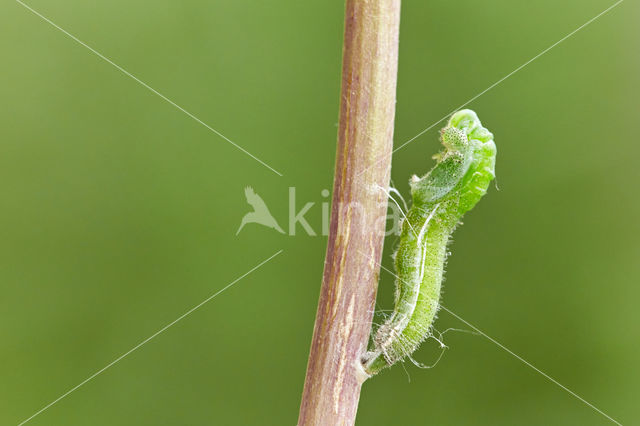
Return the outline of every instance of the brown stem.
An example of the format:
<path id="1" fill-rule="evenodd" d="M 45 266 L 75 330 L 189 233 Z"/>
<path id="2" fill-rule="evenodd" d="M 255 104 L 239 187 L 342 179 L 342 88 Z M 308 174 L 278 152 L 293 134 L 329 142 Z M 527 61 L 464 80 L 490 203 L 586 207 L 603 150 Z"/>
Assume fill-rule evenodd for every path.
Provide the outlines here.
<path id="1" fill-rule="evenodd" d="M 360 363 L 360 359 L 367 346 L 375 302 L 384 234 L 387 203 L 387 197 L 380 188 L 387 188 L 389 184 L 396 91 L 400 0 L 347 0 L 344 39 L 340 117 L 330 231 L 324 273 L 299 417 L 298 425 L 352 425 L 355 421 L 361 386 L 366 377 Z"/>

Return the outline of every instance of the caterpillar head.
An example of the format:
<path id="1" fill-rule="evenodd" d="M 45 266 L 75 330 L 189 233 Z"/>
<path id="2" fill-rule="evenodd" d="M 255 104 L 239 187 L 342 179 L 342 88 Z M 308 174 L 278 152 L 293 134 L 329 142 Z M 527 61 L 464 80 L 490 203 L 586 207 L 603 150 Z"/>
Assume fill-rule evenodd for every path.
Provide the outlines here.
<path id="1" fill-rule="evenodd" d="M 441 130 L 441 139 L 442 143 L 445 148 L 445 154 L 452 154 L 459 153 L 463 151 L 468 149 L 469 145 L 469 141 L 465 132 L 455 127 L 446 127 Z"/>
<path id="2" fill-rule="evenodd" d="M 486 174 L 490 175 L 489 181 L 493 178 L 493 167 L 495 160 L 495 145 L 493 141 L 493 134 L 483 127 L 475 112 L 467 109 L 456 112 L 450 119 L 447 125 L 441 132 L 441 141 L 445 149 L 434 157 L 437 161 L 437 165 L 422 178 L 413 177 L 410 183 L 414 204 L 423 205 L 438 202 L 446 198 L 459 196 L 462 188 L 469 185 L 472 176 L 476 173 Z"/>
<path id="3" fill-rule="evenodd" d="M 483 127 L 477 115 L 474 111 L 467 109 L 456 112 L 452 115 L 445 130 L 448 128 L 455 128 L 463 132 L 471 140 L 475 140 L 486 143 L 493 140 L 493 134 L 487 129 Z"/>

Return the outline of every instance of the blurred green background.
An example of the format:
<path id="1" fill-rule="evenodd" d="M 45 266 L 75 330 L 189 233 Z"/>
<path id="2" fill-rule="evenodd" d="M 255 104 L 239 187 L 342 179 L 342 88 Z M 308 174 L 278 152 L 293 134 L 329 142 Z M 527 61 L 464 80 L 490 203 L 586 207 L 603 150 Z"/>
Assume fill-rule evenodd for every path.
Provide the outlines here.
<path id="1" fill-rule="evenodd" d="M 277 176 L 14 1 L 1 3 L 0 118 L 0 424 L 19 423 L 280 249 L 285 252 L 32 420 L 33 425 L 290 425 L 296 422 L 322 272 L 326 237 L 306 235 L 300 226 L 294 238 L 257 225 L 248 225 L 236 236 L 241 217 L 250 210 L 242 190 L 251 184 L 284 228 L 288 219 L 288 187 L 296 186 L 298 206 L 315 201 L 306 218 L 320 232 L 322 189 L 331 189 L 336 140 L 344 5 L 341 1 L 113 1 L 105 2 L 30 0 L 29 5 L 279 171 Z M 494 135 L 499 149 L 497 185 L 455 233 L 443 304 L 625 425 L 640 422 L 640 287 L 640 227 L 638 115 L 640 60 L 639 4 L 628 0 L 470 104 Z M 403 2 L 395 144 L 400 145 L 614 3 L 607 1 L 478 2 L 437 0 Z M 360 425 L 606 425 L 606 419 L 481 336 L 447 333 L 448 349 L 435 369 L 392 368 L 364 385 L 358 419 Z M 394 155 L 393 181 L 407 195 L 409 175 L 430 169 L 440 124 Z M 379 305 L 390 309 L 394 278 L 382 274 Z M 438 346 L 431 340 L 415 356 L 426 364 L 438 357 Z M 435 325 L 439 329 L 466 327 L 444 311 Z M 394 236 L 385 247 L 385 266 L 390 267 Z"/>

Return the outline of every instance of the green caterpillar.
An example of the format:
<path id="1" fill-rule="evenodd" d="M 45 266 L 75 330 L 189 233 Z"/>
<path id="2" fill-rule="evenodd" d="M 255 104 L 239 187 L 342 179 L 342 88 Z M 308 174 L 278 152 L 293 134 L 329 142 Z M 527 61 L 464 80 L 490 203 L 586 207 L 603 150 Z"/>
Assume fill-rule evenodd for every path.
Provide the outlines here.
<path id="1" fill-rule="evenodd" d="M 441 140 L 445 149 L 434 157 L 437 161 L 436 166 L 420 179 L 414 175 L 410 181 L 412 204 L 403 223 L 399 245 L 395 255 L 395 267 L 397 275 L 394 311 L 375 333 L 373 339 L 373 349 L 367 352 L 362 361 L 365 372 L 369 375 L 373 375 L 414 352 L 423 340 L 431 335 L 432 325 L 439 307 L 440 293 L 447 245 L 452 233 L 465 213 L 474 207 L 486 192 L 495 175 L 496 148 L 492 133 L 482 126 L 474 111 L 463 110 L 454 114 L 441 132 Z"/>

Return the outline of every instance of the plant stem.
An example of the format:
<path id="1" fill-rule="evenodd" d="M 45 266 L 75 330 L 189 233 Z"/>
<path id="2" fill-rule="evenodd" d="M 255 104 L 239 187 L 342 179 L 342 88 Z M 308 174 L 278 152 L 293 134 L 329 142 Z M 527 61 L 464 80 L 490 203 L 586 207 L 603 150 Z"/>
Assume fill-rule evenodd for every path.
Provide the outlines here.
<path id="1" fill-rule="evenodd" d="M 387 198 L 384 190 L 389 185 L 396 92 L 400 0 L 346 0 L 346 6 L 340 114 L 330 231 L 321 291 L 311 347 L 298 425 L 352 425 L 355 421 L 361 386 L 367 377 L 361 365 L 361 358 L 367 347 L 375 303 L 380 261 L 384 238 Z"/>

